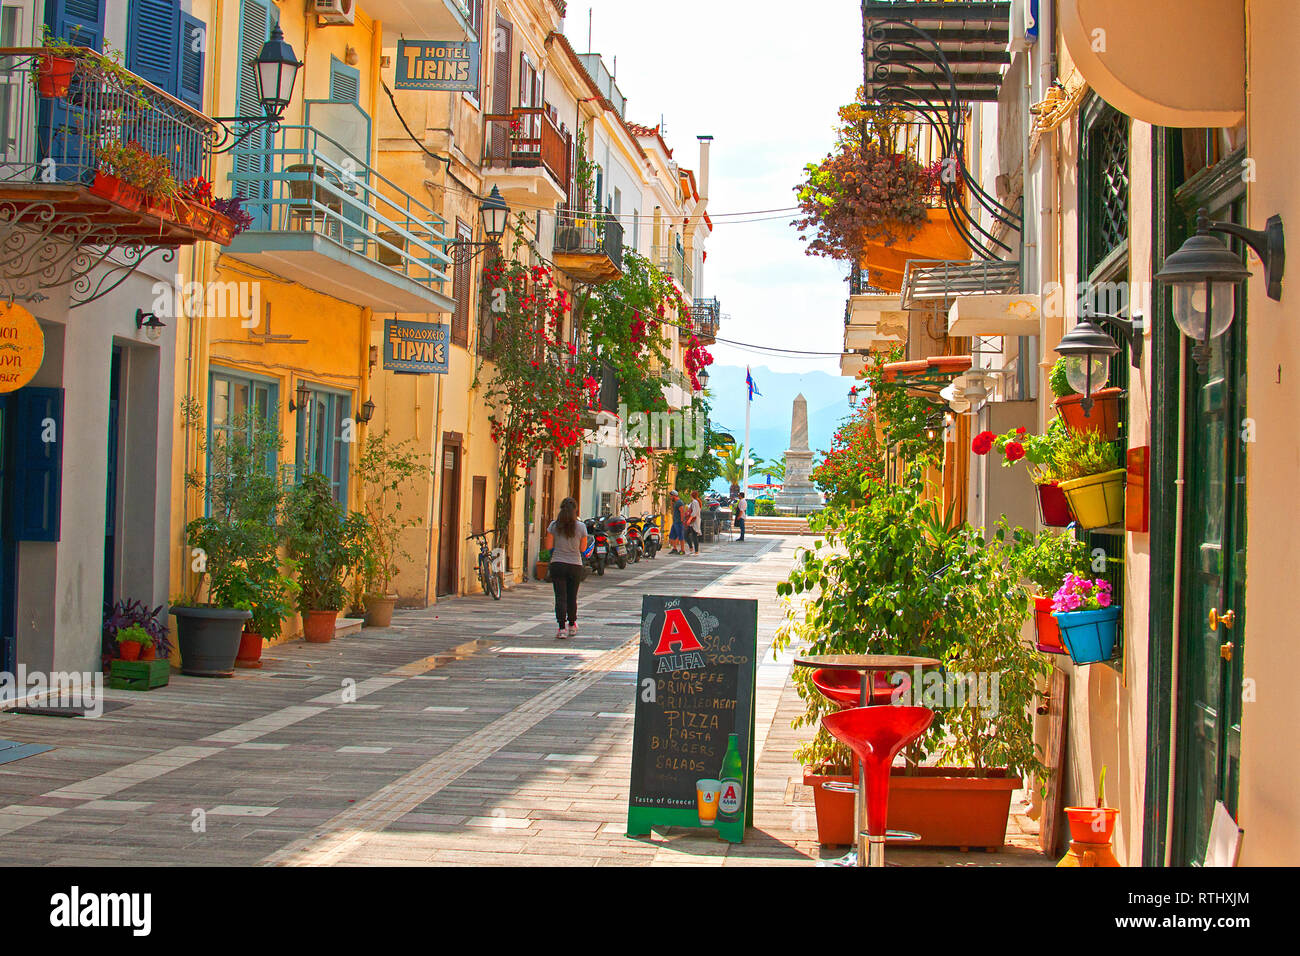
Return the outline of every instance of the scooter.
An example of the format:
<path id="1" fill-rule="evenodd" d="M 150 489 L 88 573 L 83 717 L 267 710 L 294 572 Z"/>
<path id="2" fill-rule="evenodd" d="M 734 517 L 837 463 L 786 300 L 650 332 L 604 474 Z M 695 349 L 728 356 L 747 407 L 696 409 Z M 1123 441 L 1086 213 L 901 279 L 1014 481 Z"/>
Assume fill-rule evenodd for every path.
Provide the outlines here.
<path id="1" fill-rule="evenodd" d="M 625 569 L 629 554 L 627 537 L 628 523 L 626 519 L 621 516 L 610 515 L 603 518 L 603 526 L 607 536 L 610 554 L 620 569 Z"/>
<path id="2" fill-rule="evenodd" d="M 632 563 L 639 563 L 644 551 L 642 539 L 642 532 L 640 524 L 636 518 L 624 517 L 627 522 L 627 532 L 628 554 Z"/>
<path id="3" fill-rule="evenodd" d="M 608 540 L 602 519 L 594 518 L 589 518 L 584 521 L 587 529 L 588 545 L 584 553 L 584 560 L 597 575 L 603 576 L 608 559 L 609 551 Z"/>
<path id="4" fill-rule="evenodd" d="M 653 559 L 662 546 L 661 531 L 659 527 L 660 515 L 645 514 L 640 521 L 641 531 L 642 547 L 647 558 Z"/>

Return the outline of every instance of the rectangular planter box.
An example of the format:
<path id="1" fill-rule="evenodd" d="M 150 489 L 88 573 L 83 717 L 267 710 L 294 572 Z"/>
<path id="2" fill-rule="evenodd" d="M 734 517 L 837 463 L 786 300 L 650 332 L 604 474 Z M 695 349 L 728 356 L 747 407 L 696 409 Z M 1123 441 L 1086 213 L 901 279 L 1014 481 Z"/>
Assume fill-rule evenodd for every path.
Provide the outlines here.
<path id="1" fill-rule="evenodd" d="M 144 691 L 167 685 L 170 677 L 170 665 L 168 660 L 159 659 L 151 661 L 134 661 L 112 660 L 110 668 L 109 688 L 120 689 Z"/>
<path id="2" fill-rule="evenodd" d="M 968 768 L 923 767 L 915 769 L 912 776 L 903 776 L 903 768 L 894 768 L 891 782 L 888 821 L 889 828 L 916 832 L 922 840 L 909 846 L 987 847 L 996 849 L 1004 846 L 1012 792 L 1022 787 L 1022 779 L 998 770 L 984 771 L 988 776 L 978 776 L 975 770 Z"/>

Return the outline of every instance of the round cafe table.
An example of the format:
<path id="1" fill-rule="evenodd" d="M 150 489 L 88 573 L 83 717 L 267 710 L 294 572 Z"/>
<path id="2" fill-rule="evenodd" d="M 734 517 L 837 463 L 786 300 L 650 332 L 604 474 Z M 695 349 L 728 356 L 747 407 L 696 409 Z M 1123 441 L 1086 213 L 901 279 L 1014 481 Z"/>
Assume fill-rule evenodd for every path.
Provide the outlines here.
<path id="1" fill-rule="evenodd" d="M 855 671 L 860 674 L 859 706 L 867 706 L 870 699 L 874 673 L 882 671 L 906 671 L 918 668 L 939 666 L 940 661 L 934 658 L 902 655 L 835 654 L 831 655 L 800 656 L 795 658 L 793 665 L 818 669 Z M 865 790 L 866 786 L 865 770 L 860 765 L 856 793 L 857 848 L 831 865 L 844 866 L 867 866 L 867 855 L 865 844 L 866 820 Z"/>

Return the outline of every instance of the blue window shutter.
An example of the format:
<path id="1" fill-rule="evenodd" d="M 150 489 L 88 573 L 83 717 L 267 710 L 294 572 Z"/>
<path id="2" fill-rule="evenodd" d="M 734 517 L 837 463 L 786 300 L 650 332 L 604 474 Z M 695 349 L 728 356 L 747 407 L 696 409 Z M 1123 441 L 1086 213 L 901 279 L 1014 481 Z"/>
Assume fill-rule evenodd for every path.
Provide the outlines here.
<path id="1" fill-rule="evenodd" d="M 201 112 L 203 105 L 204 79 L 204 53 L 206 42 L 206 24 L 201 20 L 182 12 L 180 19 L 180 41 L 179 74 L 177 81 L 177 95 L 184 103 Z"/>
<path id="2" fill-rule="evenodd" d="M 360 89 L 360 74 L 358 69 L 348 66 L 332 56 L 331 61 L 330 88 L 330 100 L 336 102 L 348 102 L 359 103 Z"/>
<path id="3" fill-rule="evenodd" d="M 13 493 L 15 528 L 14 539 L 21 541 L 58 541 L 60 536 L 61 473 L 63 429 L 63 389 L 26 387 L 14 393 L 14 426 L 12 435 L 14 448 Z M 52 433 L 53 441 L 43 440 Z"/>
<path id="4" fill-rule="evenodd" d="M 52 33 L 75 44 L 101 50 L 103 41 L 105 14 L 105 0 L 46 0 L 46 22 Z"/>
<path id="5" fill-rule="evenodd" d="M 126 68 L 173 96 L 177 94 L 179 18 L 179 0 L 131 0 L 129 8 L 126 57 Z"/>

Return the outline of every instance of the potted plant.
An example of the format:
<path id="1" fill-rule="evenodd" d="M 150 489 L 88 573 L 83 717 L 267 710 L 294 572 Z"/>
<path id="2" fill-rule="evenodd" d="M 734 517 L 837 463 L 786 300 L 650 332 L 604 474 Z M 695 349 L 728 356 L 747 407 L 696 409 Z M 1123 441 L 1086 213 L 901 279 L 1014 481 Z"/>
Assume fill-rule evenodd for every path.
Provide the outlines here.
<path id="1" fill-rule="evenodd" d="M 43 25 L 42 46 L 45 52 L 38 57 L 34 65 L 33 81 L 41 98 L 61 98 L 68 94 L 76 71 L 77 61 L 84 49 L 52 33 L 48 25 Z"/>
<path id="2" fill-rule="evenodd" d="M 535 578 L 539 581 L 545 581 L 549 580 L 549 563 L 554 549 L 542 549 L 538 554 L 537 560 L 535 566 Z"/>
<path id="3" fill-rule="evenodd" d="M 1030 605 L 1011 565 L 1013 545 L 957 522 L 928 493 L 924 459 L 909 465 L 901 481 L 893 483 L 864 478 L 861 504 L 831 506 L 809 521 L 824 536 L 809 550 L 801 551 L 788 580 L 777 586 L 781 596 L 808 595 L 801 603 L 791 605 L 773 644 L 779 651 L 798 639 L 809 654 L 868 653 L 926 656 L 941 660 L 945 669 L 912 681 L 908 700 L 936 711 L 930 729 L 905 751 L 907 767 L 896 769 L 890 783 L 890 827 L 918 831 L 925 845 L 1002 846 L 1012 793 L 1031 772 L 1041 781 L 1047 774 L 1033 741 L 1031 712 L 1046 662 L 1019 638 Z M 801 674 L 795 686 L 808 707 L 793 726 L 818 725 L 817 736 L 795 753 L 811 776 L 851 766 L 848 753 L 819 726 L 822 714 L 834 708 Z M 962 692 L 959 675 L 986 675 L 985 684 Z"/>
<path id="4" fill-rule="evenodd" d="M 1082 406 L 1084 396 L 1076 392 L 1068 382 L 1069 361 L 1079 362 L 1079 358 L 1068 359 L 1061 356 L 1054 365 L 1049 377 L 1049 385 L 1055 396 L 1054 407 L 1071 432 L 1076 434 L 1097 433 L 1106 441 L 1113 441 L 1118 438 L 1121 415 L 1121 400 L 1125 391 L 1117 387 L 1106 387 L 1092 393 L 1093 404 L 1086 413 Z"/>
<path id="5" fill-rule="evenodd" d="M 1119 454 L 1115 445 L 1105 439 L 1100 432 L 1092 431 L 1071 434 L 1059 447 L 1053 461 L 1053 472 L 1079 526 L 1086 530 L 1122 524 L 1124 517 L 1126 469 L 1119 466 Z"/>
<path id="6" fill-rule="evenodd" d="M 1121 865 L 1115 858 L 1111 848 L 1114 827 L 1119 813 L 1119 809 L 1106 807 L 1104 786 L 1107 768 L 1103 764 L 1099 777 L 1096 806 L 1090 807 L 1066 807 L 1065 811 L 1070 829 L 1072 845 L 1066 856 L 1057 865 L 1065 867 L 1117 867 Z"/>
<path id="7" fill-rule="evenodd" d="M 995 450 L 1003 456 L 1002 466 L 1009 467 L 1023 461 L 1028 468 L 1038 496 L 1040 517 L 1046 527 L 1065 527 L 1074 520 L 1067 498 L 1059 486 L 1058 457 L 1062 447 L 1071 436 L 1061 419 L 1054 419 L 1042 435 L 1032 435 L 1023 425 L 1000 436 L 988 431 L 980 432 L 972 441 L 972 451 L 979 455 L 986 455 Z"/>
<path id="8" fill-rule="evenodd" d="M 349 569 L 358 565 L 364 552 L 365 519 L 363 515 L 347 513 L 343 506 L 334 499 L 329 480 L 321 473 L 313 472 L 304 476 L 289 492 L 285 509 L 287 553 L 298 569 L 298 608 L 303 617 L 303 629 L 306 640 L 313 643 L 325 643 L 332 640 L 338 615 L 343 608 L 347 595 L 344 579 Z"/>
<path id="9" fill-rule="evenodd" d="M 420 514 L 403 510 L 405 497 L 412 489 L 417 478 L 428 478 L 430 474 L 427 464 L 422 463 L 410 438 L 395 443 L 386 428 L 382 433 L 367 436 L 357 460 L 355 473 L 363 484 L 365 527 L 359 576 L 364 585 L 365 624 L 370 627 L 389 627 L 399 595 L 392 592 L 392 581 L 400 569 L 399 560 L 413 561 L 402 540 L 404 532 L 423 523 Z"/>
<path id="10" fill-rule="evenodd" d="M 287 562 L 287 568 L 283 571 L 273 551 L 250 563 L 250 572 L 245 582 L 248 589 L 240 603 L 246 604 L 251 616 L 241 633 L 239 650 L 235 662 L 236 667 L 255 669 L 262 667 L 261 656 L 265 642 L 276 642 L 282 634 L 284 620 L 294 612 L 299 586 L 291 575 L 294 569 L 292 561 Z"/>
<path id="11" fill-rule="evenodd" d="M 152 652 L 153 646 L 153 637 L 139 624 L 134 624 L 120 629 L 115 635 L 121 660 L 128 661 L 142 660 L 142 652 L 147 646 Z"/>
<path id="12" fill-rule="evenodd" d="M 118 653 L 117 635 L 123 630 L 132 626 L 141 626 L 152 639 L 152 648 L 156 654 L 165 657 L 169 656 L 171 650 L 165 616 L 166 604 L 151 609 L 139 599 L 123 599 L 110 604 L 106 603 L 104 609 L 102 639 L 102 663 L 106 673 L 111 661 Z"/>
<path id="13" fill-rule="evenodd" d="M 231 676 L 240 644 L 241 634 L 265 588 L 267 568 L 274 559 L 281 535 L 279 512 L 283 496 L 283 482 L 276 465 L 284 441 L 273 421 L 250 413 L 230 417 L 222 429 L 214 429 L 210 443 L 204 436 L 204 413 L 196 400 L 181 404 L 184 424 L 199 427 L 199 460 L 207 466 L 197 466 L 186 475 L 187 487 L 202 494 L 206 514 L 187 523 L 186 537 L 196 582 L 190 592 L 174 602 L 170 612 L 176 616 L 182 673 L 200 676 Z M 200 601 L 206 585 L 207 601 Z"/>
<path id="14" fill-rule="evenodd" d="M 1086 544 L 1068 533 L 1044 530 L 1034 535 L 1016 528 L 1013 534 L 1018 546 L 1013 554 L 1012 567 L 1022 580 L 1030 582 L 1037 649 L 1045 653 L 1066 654 L 1056 620 L 1053 616 L 1053 595 L 1067 574 L 1084 572 L 1087 567 L 1088 550 Z"/>
<path id="15" fill-rule="evenodd" d="M 1063 644 L 1076 664 L 1088 664 L 1110 660 L 1117 642 L 1120 608 L 1114 604 L 1110 583 L 1102 579 L 1091 579 L 1068 573 L 1053 597 L 1053 613 L 1058 623 Z"/>

